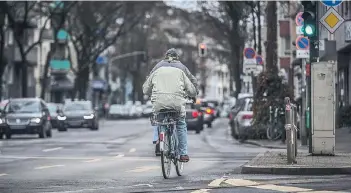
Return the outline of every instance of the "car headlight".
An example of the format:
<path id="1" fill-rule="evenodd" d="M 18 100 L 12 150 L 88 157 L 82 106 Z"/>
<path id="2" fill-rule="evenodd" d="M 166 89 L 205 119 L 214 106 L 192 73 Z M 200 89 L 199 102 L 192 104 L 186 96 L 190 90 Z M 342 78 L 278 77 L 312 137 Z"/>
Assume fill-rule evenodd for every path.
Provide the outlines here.
<path id="1" fill-rule="evenodd" d="M 4 124 L 5 122 L 5 120 L 4 119 L 0 119 L 0 124 Z"/>
<path id="2" fill-rule="evenodd" d="M 66 120 L 66 116 L 57 116 L 57 119 L 60 120 Z"/>
<path id="3" fill-rule="evenodd" d="M 93 119 L 94 118 L 94 114 L 90 114 L 92 115 L 84 116 L 83 115 L 84 119 Z"/>
<path id="4" fill-rule="evenodd" d="M 41 119 L 39 118 L 32 118 L 31 121 L 33 123 L 40 123 Z"/>

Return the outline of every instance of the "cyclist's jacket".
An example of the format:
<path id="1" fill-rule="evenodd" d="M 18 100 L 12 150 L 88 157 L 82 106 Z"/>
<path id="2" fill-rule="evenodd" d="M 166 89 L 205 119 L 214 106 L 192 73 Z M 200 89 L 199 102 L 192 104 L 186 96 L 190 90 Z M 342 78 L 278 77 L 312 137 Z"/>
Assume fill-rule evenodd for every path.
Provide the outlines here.
<path id="1" fill-rule="evenodd" d="M 197 83 L 197 79 L 193 76 L 185 65 L 178 61 L 171 61 L 161 60 L 152 70 L 146 81 L 143 85 L 143 90 L 144 94 L 151 96 L 151 100 L 153 107 L 154 112 L 158 112 L 162 109 L 174 109 L 181 112 L 183 117 L 185 114 L 185 105 L 187 100 L 186 97 L 195 97 L 198 93 Z"/>

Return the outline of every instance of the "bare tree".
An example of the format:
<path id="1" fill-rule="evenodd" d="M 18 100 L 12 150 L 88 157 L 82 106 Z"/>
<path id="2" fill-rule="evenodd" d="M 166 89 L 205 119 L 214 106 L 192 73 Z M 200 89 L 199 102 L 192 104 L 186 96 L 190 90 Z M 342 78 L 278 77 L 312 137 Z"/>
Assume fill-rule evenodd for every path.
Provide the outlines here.
<path id="1" fill-rule="evenodd" d="M 276 14 L 277 8 L 277 2 L 275 1 L 271 1 L 267 2 L 266 12 L 267 22 L 267 44 L 266 48 L 267 52 L 266 57 L 266 66 L 267 70 L 271 70 L 275 72 L 277 72 L 277 12 Z"/>
<path id="2" fill-rule="evenodd" d="M 116 1 L 110 2 L 104 2 L 102 1 L 94 2 L 88 1 L 90 2 L 78 2 L 73 11 L 72 11 L 68 20 L 69 24 L 68 31 L 72 38 L 72 43 L 77 54 L 78 66 L 74 71 L 76 75 L 75 82 L 75 91 L 79 93 L 79 98 L 86 98 L 87 84 L 89 77 L 90 69 L 92 69 L 95 76 L 97 73 L 97 67 L 95 62 L 98 56 L 110 46 L 114 44 L 118 39 L 119 37 L 123 35 L 136 25 L 144 15 L 143 9 L 147 7 L 147 3 L 133 2 L 120 2 Z"/>
<path id="3" fill-rule="evenodd" d="M 15 67 L 15 71 L 18 77 L 18 75 L 21 70 L 21 91 L 23 97 L 27 97 L 28 93 L 27 92 L 28 87 L 27 83 L 28 77 L 28 71 L 29 63 L 27 58 L 29 53 L 42 42 L 42 37 L 45 30 L 45 26 L 50 20 L 51 15 L 47 8 L 51 5 L 47 2 L 43 2 L 17 1 L 11 2 L 7 1 L 1 3 L 0 10 L 7 15 L 8 23 L 9 27 L 13 32 L 13 36 L 20 53 L 21 61 L 20 63 L 16 63 Z M 29 36 L 28 29 L 33 28 L 37 28 L 36 21 L 43 16 L 47 16 L 44 23 L 39 30 L 39 37 L 34 42 L 28 41 Z"/>
<path id="4" fill-rule="evenodd" d="M 58 42 L 57 35 L 58 31 L 64 26 L 66 19 L 67 16 L 70 10 L 75 6 L 76 2 L 65 2 L 65 4 L 63 4 L 62 8 L 57 8 L 49 10 L 50 11 L 50 15 L 53 16 L 54 14 L 58 16 L 58 18 L 54 18 L 59 20 L 59 22 L 55 25 L 51 25 L 52 29 L 53 35 L 54 40 L 51 48 L 46 57 L 44 69 L 43 73 L 41 76 L 41 92 L 40 97 L 44 99 L 47 87 L 48 79 L 48 73 L 50 61 L 53 55 L 56 51 Z"/>
<path id="5" fill-rule="evenodd" d="M 250 7 L 244 2 L 231 2 L 219 2 L 218 6 L 213 11 L 214 5 L 203 4 L 202 8 L 206 18 L 210 23 L 214 27 L 221 32 L 222 36 L 226 37 L 227 43 L 231 51 L 230 56 L 230 63 L 228 67 L 230 72 L 230 88 L 232 88 L 233 81 L 235 84 L 236 91 L 235 96 L 241 91 L 241 83 L 240 76 L 242 69 L 242 52 L 246 38 L 246 23 L 245 21 L 248 16 L 250 12 Z"/>

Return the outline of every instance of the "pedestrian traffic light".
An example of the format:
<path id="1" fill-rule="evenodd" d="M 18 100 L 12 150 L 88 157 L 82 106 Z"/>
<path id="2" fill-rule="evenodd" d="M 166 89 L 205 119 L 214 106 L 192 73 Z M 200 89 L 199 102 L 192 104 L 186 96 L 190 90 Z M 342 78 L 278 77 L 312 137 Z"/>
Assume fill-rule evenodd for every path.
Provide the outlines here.
<path id="1" fill-rule="evenodd" d="M 205 44 L 204 43 L 200 43 L 199 46 L 199 56 L 201 57 L 205 57 L 207 54 L 207 48 Z"/>
<path id="2" fill-rule="evenodd" d="M 304 36 L 311 37 L 313 37 L 317 35 L 317 16 L 316 18 L 317 12 L 317 1 L 301 1 L 301 5 L 302 4 L 304 8 L 304 13 L 303 11 L 302 17 L 304 20 L 304 24 L 302 30 L 302 31 L 304 34 Z"/>

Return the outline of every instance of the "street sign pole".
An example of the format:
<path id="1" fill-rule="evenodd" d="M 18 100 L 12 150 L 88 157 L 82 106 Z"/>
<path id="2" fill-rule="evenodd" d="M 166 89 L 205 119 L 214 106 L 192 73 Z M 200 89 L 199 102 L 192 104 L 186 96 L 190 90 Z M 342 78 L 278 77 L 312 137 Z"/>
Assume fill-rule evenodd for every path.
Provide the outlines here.
<path id="1" fill-rule="evenodd" d="M 302 79 L 301 96 L 302 100 L 300 114 L 301 115 L 300 122 L 300 136 L 301 144 L 302 146 L 306 146 L 308 141 L 307 138 L 306 123 L 305 119 L 306 115 L 306 105 L 307 107 L 306 98 L 306 71 L 305 73 L 306 65 L 306 59 L 302 59 Z"/>

